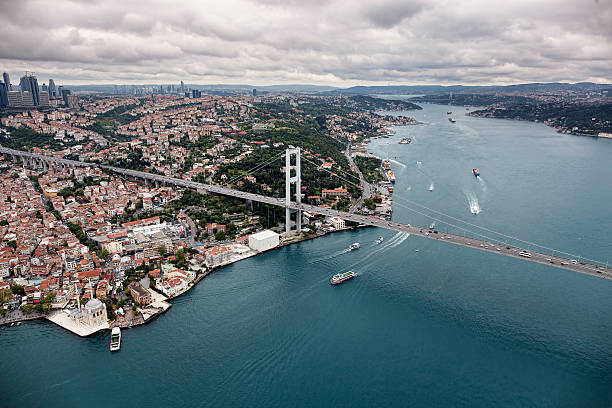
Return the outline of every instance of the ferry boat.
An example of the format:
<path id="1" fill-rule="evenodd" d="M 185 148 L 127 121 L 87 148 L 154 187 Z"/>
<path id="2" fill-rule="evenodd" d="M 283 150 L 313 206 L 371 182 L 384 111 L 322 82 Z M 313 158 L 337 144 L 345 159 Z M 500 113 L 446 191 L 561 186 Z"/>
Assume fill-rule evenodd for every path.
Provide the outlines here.
<path id="1" fill-rule="evenodd" d="M 402 138 L 399 143 L 400 144 L 407 144 L 411 143 L 411 138 L 407 137 L 406 138 Z"/>
<path id="2" fill-rule="evenodd" d="M 334 275 L 331 279 L 331 284 L 334 285 L 341 283 L 347 280 L 352 279 L 355 275 L 353 271 L 348 271 L 343 273 Z"/>
<path id="3" fill-rule="evenodd" d="M 389 182 L 394 183 L 395 183 L 395 177 L 393 171 L 389 171 L 388 170 L 387 177 L 389 181 Z"/>
<path id="4" fill-rule="evenodd" d="M 110 347 L 110 351 L 116 351 L 120 350 L 121 342 L 121 331 L 119 327 L 114 327 L 112 330 L 111 334 Z"/>
<path id="5" fill-rule="evenodd" d="M 377 245 L 378 244 L 379 244 L 383 242 L 384 238 L 382 236 L 380 237 L 375 241 Z"/>
<path id="6" fill-rule="evenodd" d="M 479 177 L 480 175 L 477 169 L 474 168 L 473 171 L 473 173 L 475 177 Z"/>
<path id="7" fill-rule="evenodd" d="M 360 248 L 360 243 L 358 242 L 351 244 L 349 248 L 349 252 L 350 251 Z"/>
<path id="8" fill-rule="evenodd" d="M 454 118 L 448 118 L 448 119 L 451 123 L 455 123 L 456 121 L 456 119 Z"/>

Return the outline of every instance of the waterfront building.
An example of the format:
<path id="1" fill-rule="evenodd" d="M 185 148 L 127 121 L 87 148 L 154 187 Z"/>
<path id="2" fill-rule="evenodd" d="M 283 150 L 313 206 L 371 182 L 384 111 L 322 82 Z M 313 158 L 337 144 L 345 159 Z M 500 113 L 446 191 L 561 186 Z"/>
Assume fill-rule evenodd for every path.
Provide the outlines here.
<path id="1" fill-rule="evenodd" d="M 145 288 L 138 282 L 132 282 L 128 287 L 130 291 L 132 298 L 139 304 L 143 307 L 145 307 L 151 304 L 153 300 L 151 295 L 149 291 Z"/>
<path id="2" fill-rule="evenodd" d="M 279 245 L 280 237 L 276 232 L 269 230 L 265 230 L 258 233 L 250 235 L 248 241 L 248 246 L 252 249 L 261 252 L 277 247 Z"/>
<path id="3" fill-rule="evenodd" d="M 339 230 L 345 229 L 345 222 L 343 219 L 336 217 L 330 217 L 328 222 L 331 224 L 334 229 Z"/>

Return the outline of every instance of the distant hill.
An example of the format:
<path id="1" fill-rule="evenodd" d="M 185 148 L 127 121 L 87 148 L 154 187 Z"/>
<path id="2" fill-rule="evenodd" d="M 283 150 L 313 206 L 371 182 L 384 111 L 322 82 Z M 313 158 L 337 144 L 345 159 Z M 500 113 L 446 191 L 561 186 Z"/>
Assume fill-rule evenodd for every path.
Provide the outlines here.
<path id="1" fill-rule="evenodd" d="M 612 93 L 612 84 L 598 84 L 585 82 L 573 84 L 567 83 L 533 83 L 502 86 L 469 86 L 459 85 L 443 86 L 439 85 L 391 86 L 358 86 L 330 91 L 334 94 L 387 94 L 398 95 L 423 94 L 427 95 L 454 92 L 452 93 L 469 93 L 473 94 L 484 93 L 543 92 L 568 91 L 570 90 L 582 92 L 608 90 Z"/>

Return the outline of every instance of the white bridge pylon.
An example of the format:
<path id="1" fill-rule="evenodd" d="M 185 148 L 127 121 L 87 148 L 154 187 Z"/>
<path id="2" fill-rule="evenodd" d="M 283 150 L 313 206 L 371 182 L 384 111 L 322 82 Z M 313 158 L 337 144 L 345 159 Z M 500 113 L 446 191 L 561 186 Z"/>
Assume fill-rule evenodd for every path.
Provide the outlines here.
<path id="1" fill-rule="evenodd" d="M 285 170 L 286 192 L 285 196 L 286 210 L 286 214 L 285 231 L 287 235 L 291 232 L 291 213 L 296 211 L 296 232 L 301 234 L 302 210 L 290 210 L 291 200 L 291 185 L 295 183 L 295 197 L 297 205 L 301 204 L 301 164 L 300 147 L 297 148 L 290 148 L 286 149 L 285 166 Z M 295 176 L 291 177 L 291 157 L 295 154 Z"/>

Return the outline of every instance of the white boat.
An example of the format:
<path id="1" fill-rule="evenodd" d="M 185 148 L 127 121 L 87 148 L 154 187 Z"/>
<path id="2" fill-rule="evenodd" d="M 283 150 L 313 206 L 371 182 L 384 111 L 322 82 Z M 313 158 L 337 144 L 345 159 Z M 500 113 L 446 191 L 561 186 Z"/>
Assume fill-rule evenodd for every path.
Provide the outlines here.
<path id="1" fill-rule="evenodd" d="M 384 238 L 382 236 L 380 237 L 376 240 L 376 244 L 379 244 L 383 242 Z"/>
<path id="2" fill-rule="evenodd" d="M 429 189 L 428 189 L 430 192 L 434 190 L 434 186 L 432 183 L 429 187 Z"/>
<path id="3" fill-rule="evenodd" d="M 23 323 L 21 322 L 17 322 L 16 325 L 19 326 Z"/>
<path id="4" fill-rule="evenodd" d="M 349 248 L 349 252 L 350 251 L 360 248 L 360 243 L 358 242 L 351 244 Z"/>
<path id="5" fill-rule="evenodd" d="M 429 229 L 434 229 L 435 227 L 435 222 L 432 222 L 429 227 Z"/>
<path id="6" fill-rule="evenodd" d="M 121 342 L 121 331 L 119 327 L 114 327 L 112 330 L 111 334 L 110 347 L 110 351 L 116 351 L 120 350 Z"/>

